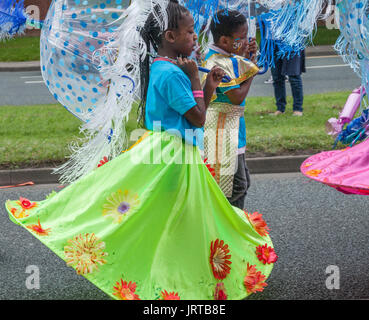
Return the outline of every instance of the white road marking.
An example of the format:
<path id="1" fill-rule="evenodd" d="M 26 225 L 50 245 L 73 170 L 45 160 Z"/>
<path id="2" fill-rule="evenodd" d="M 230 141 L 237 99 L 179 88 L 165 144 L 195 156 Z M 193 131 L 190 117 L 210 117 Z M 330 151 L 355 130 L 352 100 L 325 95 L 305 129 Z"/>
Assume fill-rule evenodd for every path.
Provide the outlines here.
<path id="1" fill-rule="evenodd" d="M 42 78 L 42 76 L 22 76 L 19 78 L 24 79 L 38 78 Z"/>
<path id="2" fill-rule="evenodd" d="M 338 65 L 329 65 L 315 66 L 311 66 L 305 68 L 307 69 L 313 69 L 328 68 L 342 67 L 346 67 L 350 65 L 348 64 L 342 64 Z"/>
<path id="3" fill-rule="evenodd" d="M 305 58 L 308 59 L 312 59 L 327 58 L 340 58 L 340 56 L 336 55 L 329 55 L 327 56 L 309 56 Z"/>
<path id="4" fill-rule="evenodd" d="M 26 81 L 23 83 L 27 84 L 31 84 L 44 83 L 43 79 L 42 81 Z"/>

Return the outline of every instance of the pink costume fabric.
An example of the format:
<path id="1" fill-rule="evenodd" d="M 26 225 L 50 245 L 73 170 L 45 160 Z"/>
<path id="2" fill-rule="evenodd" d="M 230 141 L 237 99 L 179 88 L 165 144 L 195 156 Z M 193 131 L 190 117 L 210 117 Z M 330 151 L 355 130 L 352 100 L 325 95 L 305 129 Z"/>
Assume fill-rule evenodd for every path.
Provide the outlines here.
<path id="1" fill-rule="evenodd" d="M 346 194 L 350 194 L 369 195 L 369 139 L 366 140 L 357 145 L 340 150 L 329 151 L 320 153 L 313 156 L 304 161 L 300 169 L 303 174 L 307 177 L 330 186 Z"/>

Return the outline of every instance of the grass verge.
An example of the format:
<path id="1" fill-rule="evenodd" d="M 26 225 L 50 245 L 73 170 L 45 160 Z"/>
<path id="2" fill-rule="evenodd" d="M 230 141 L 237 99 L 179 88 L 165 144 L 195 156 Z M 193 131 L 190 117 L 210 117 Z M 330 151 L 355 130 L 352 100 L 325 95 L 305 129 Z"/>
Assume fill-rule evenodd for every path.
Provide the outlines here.
<path id="1" fill-rule="evenodd" d="M 0 62 L 11 62 L 32 61 L 36 61 L 40 60 L 40 38 L 37 36 L 33 37 L 19 37 L 12 39 L 4 41 L 0 41 Z"/>
<path id="2" fill-rule="evenodd" d="M 308 154 L 312 154 L 331 149 L 333 142 L 332 138 L 325 133 L 325 122 L 332 117 L 337 117 L 345 102 L 350 92 L 345 92 L 321 94 L 305 96 L 304 117 L 292 117 L 292 101 L 289 97 L 286 114 L 276 117 L 270 116 L 269 113 L 275 111 L 274 98 L 268 97 L 254 97 L 248 99 L 245 113 L 247 129 L 247 157 Z M 68 144 L 80 137 L 79 130 L 80 121 L 59 105 L 39 105 L 35 106 L 6 106 L 0 107 L 0 169 L 8 169 L 50 166 L 55 166 L 64 162 L 69 153 Z M 128 131 L 135 129 L 135 112 L 133 112 L 128 127 Z"/>
<path id="3" fill-rule="evenodd" d="M 247 103 L 245 115 L 247 130 L 247 143 L 248 157 L 265 156 L 308 154 L 314 154 L 326 150 L 331 150 L 333 143 L 332 137 L 327 135 L 325 131 L 325 124 L 328 119 L 332 117 L 337 117 L 344 105 L 350 92 L 342 92 L 308 95 L 304 97 L 304 114 L 301 118 L 292 116 L 292 98 L 288 97 L 287 101 L 288 103 L 285 114 L 275 117 L 268 114 L 272 111 L 275 111 L 274 98 L 268 97 L 260 97 L 250 98 Z"/>

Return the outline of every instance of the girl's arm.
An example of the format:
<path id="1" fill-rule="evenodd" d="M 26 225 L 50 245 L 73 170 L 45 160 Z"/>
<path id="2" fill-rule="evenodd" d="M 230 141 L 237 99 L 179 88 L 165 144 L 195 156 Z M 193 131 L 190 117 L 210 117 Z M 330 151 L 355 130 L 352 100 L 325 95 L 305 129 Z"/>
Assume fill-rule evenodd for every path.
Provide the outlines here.
<path id="1" fill-rule="evenodd" d="M 219 68 L 213 68 L 208 75 L 204 89 L 204 97 L 194 97 L 197 105 L 192 108 L 184 114 L 185 118 L 193 125 L 197 127 L 203 127 L 205 123 L 206 119 L 206 111 L 210 102 L 212 96 L 217 86 L 218 86 L 225 74 L 224 71 Z M 178 58 L 178 65 L 187 75 L 190 78 L 192 91 L 202 91 L 201 83 L 200 82 L 197 64 L 192 60 Z"/>
<path id="2" fill-rule="evenodd" d="M 199 97 L 195 97 L 195 102 L 196 100 L 197 105 L 192 108 L 184 114 L 185 118 L 193 125 L 200 128 L 204 126 L 206 119 L 206 112 L 208 105 L 206 105 L 205 100 L 204 98 Z M 195 75 L 190 78 L 191 82 L 191 87 L 192 91 L 201 91 L 202 89 L 199 77 L 197 72 L 197 75 Z"/>

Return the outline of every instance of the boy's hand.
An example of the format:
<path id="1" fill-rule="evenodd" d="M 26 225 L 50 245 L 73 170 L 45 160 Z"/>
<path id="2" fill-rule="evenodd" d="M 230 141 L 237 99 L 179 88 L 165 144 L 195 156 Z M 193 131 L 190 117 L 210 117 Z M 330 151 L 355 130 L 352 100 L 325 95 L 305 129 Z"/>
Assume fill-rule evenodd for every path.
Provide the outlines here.
<path id="1" fill-rule="evenodd" d="M 251 41 L 249 41 L 248 48 L 249 53 L 250 53 L 254 55 L 258 54 L 257 53 L 258 47 L 257 41 L 256 43 L 256 38 L 251 38 Z"/>
<path id="2" fill-rule="evenodd" d="M 217 66 L 214 66 L 209 73 L 206 80 L 206 85 L 215 90 L 218 86 L 226 74 L 224 70 Z"/>
<path id="3" fill-rule="evenodd" d="M 198 72 L 198 67 L 195 61 L 185 58 L 181 58 L 180 56 L 177 60 L 177 64 L 187 76 L 191 79 L 198 78 L 199 76 Z"/>
<path id="4" fill-rule="evenodd" d="M 245 54 L 244 56 L 249 59 L 254 63 L 256 63 L 256 57 L 258 49 L 258 45 L 256 41 L 256 38 L 252 38 L 251 41 L 250 40 L 246 49 Z M 250 56 L 251 54 L 251 58 Z"/>

